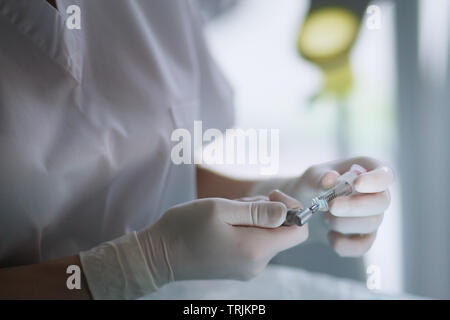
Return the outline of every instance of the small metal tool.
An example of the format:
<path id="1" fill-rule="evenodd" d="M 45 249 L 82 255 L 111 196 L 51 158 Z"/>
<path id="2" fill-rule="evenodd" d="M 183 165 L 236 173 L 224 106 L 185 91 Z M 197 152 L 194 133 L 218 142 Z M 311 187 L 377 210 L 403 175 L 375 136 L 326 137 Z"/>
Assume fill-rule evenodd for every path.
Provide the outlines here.
<path id="1" fill-rule="evenodd" d="M 283 225 L 289 226 L 290 225 L 296 225 L 301 226 L 305 225 L 312 216 L 319 211 L 327 211 L 329 208 L 329 202 L 338 197 L 350 195 L 354 192 L 353 183 L 356 178 L 361 174 L 367 171 L 359 165 L 353 165 L 350 170 L 339 177 L 338 182 L 334 187 L 325 191 L 312 199 L 310 206 L 304 209 L 294 210 L 288 210 L 286 220 Z"/>

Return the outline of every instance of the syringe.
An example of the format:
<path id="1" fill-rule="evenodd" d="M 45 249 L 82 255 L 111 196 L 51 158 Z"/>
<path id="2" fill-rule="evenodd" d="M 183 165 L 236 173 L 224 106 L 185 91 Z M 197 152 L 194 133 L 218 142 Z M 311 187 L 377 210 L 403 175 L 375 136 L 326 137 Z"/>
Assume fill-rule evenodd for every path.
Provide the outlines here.
<path id="1" fill-rule="evenodd" d="M 286 220 L 283 225 L 294 225 L 302 226 L 307 223 L 310 218 L 318 211 L 328 211 L 330 201 L 340 196 L 346 196 L 352 194 L 354 190 L 353 185 L 354 180 L 361 174 L 367 172 L 364 168 L 355 164 L 348 171 L 339 177 L 336 185 L 320 194 L 312 199 L 311 204 L 308 208 L 296 210 L 288 210 Z"/>

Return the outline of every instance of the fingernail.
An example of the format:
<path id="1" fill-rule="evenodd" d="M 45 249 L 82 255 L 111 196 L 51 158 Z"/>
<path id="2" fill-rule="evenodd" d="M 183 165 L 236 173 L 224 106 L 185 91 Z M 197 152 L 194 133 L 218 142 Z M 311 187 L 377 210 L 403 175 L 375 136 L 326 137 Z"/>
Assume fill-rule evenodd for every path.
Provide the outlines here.
<path id="1" fill-rule="evenodd" d="M 282 203 L 272 203 L 274 204 L 270 206 L 269 211 L 269 216 L 268 218 L 270 222 L 269 224 L 272 226 L 278 226 L 282 224 L 285 220 L 286 218 L 287 210 L 286 206 Z"/>
<path id="2" fill-rule="evenodd" d="M 279 202 L 273 202 L 269 209 L 269 212 L 272 214 L 283 214 L 286 210 L 287 212 L 287 208 L 283 203 Z"/>
<path id="3" fill-rule="evenodd" d="M 366 193 L 383 192 L 393 181 L 393 173 L 391 169 L 387 167 L 381 167 L 372 171 L 365 173 L 361 175 L 354 181 L 354 185 L 357 192 Z"/>
<path id="4" fill-rule="evenodd" d="M 335 171 L 329 171 L 322 175 L 320 183 L 323 188 L 327 189 L 333 187 L 336 183 L 339 176 L 339 173 Z"/>
<path id="5" fill-rule="evenodd" d="M 363 167 L 357 164 L 353 164 L 351 167 L 350 171 L 356 171 L 361 174 L 363 174 L 367 173 L 367 170 Z"/>

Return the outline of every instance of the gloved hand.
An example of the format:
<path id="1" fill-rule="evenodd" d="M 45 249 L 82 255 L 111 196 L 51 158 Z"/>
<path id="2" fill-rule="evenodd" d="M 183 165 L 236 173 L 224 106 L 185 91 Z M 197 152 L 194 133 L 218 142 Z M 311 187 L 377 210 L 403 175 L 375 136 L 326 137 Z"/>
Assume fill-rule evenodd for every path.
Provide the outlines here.
<path id="1" fill-rule="evenodd" d="M 273 196 L 274 201 L 236 201 L 216 198 L 202 199 L 173 207 L 152 228 L 138 232 L 138 237 L 144 251 L 146 259 L 155 275 L 158 287 L 171 280 L 205 279 L 249 279 L 261 271 L 275 254 L 303 242 L 308 237 L 308 228 L 288 227 L 280 227 L 286 218 L 287 206 L 291 208 L 297 208 L 301 205 L 294 199 L 288 197 L 276 191 Z"/>
<path id="2" fill-rule="evenodd" d="M 197 200 L 170 208 L 158 222 L 149 228 L 101 245 L 80 255 L 88 283 L 94 298 L 136 298 L 156 290 L 163 285 L 173 280 L 204 279 L 248 279 L 259 273 L 276 253 L 304 242 L 308 236 L 308 227 L 281 226 L 286 217 L 287 207 L 295 209 L 301 206 L 298 201 L 279 192 L 274 192 L 270 195 L 271 201 L 237 201 L 214 198 Z"/>
<path id="3" fill-rule="evenodd" d="M 390 204 L 390 198 L 388 188 L 392 183 L 394 178 L 393 171 L 379 161 L 368 157 L 360 157 L 330 162 L 313 166 L 306 170 L 304 174 L 299 177 L 280 181 L 268 182 L 264 183 L 272 188 L 276 182 L 282 191 L 298 199 L 305 205 L 310 205 L 311 199 L 322 191 L 335 185 L 339 176 L 348 171 L 353 164 L 357 164 L 369 171 L 361 175 L 353 182 L 357 194 L 337 198 L 329 203 L 329 212 L 317 214 L 321 217 L 313 217 L 308 224 L 310 225 L 311 238 L 328 241 L 333 249 L 341 256 L 350 257 L 359 256 L 368 251 L 375 239 L 377 230 L 383 219 L 384 212 Z M 264 186 L 259 186 L 254 192 L 264 192 Z"/>

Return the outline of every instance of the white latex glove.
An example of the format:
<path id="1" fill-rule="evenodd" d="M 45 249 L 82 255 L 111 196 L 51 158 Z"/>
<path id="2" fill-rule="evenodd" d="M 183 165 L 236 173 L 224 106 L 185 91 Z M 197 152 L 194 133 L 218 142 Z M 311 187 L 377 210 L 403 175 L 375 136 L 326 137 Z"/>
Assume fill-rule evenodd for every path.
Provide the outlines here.
<path id="1" fill-rule="evenodd" d="M 295 226 L 286 227 L 281 225 L 286 217 L 287 208 L 300 208 L 299 202 L 276 191 L 271 196 L 275 201 L 255 201 L 247 202 L 213 198 L 197 200 L 171 208 L 155 225 L 139 232 L 134 237 L 129 235 L 107 244 L 114 248 L 105 258 L 104 245 L 82 254 L 82 263 L 90 289 L 95 298 L 135 298 L 155 290 L 170 281 L 194 279 L 248 279 L 258 274 L 276 253 L 294 246 L 306 240 L 308 236 L 308 228 Z M 112 288 L 114 295 L 109 294 L 108 274 L 101 279 L 99 275 L 105 273 L 112 266 L 91 267 L 104 260 L 120 266 L 120 273 L 114 270 L 110 273 L 123 278 L 123 281 L 117 281 L 119 288 Z M 116 263 L 109 255 L 115 255 Z M 147 270 L 142 270 L 143 265 L 147 266 Z M 134 271 L 139 270 L 139 275 Z"/>
<path id="2" fill-rule="evenodd" d="M 167 259 L 167 264 L 155 265 L 155 272 L 165 274 L 170 270 L 173 272 L 173 280 L 204 279 L 248 279 L 258 274 L 277 253 L 303 242 L 308 236 L 307 228 L 285 227 L 280 227 L 286 217 L 287 207 L 282 200 L 292 207 L 301 205 L 296 201 L 293 205 L 291 198 L 280 194 L 275 202 L 265 201 L 255 201 L 247 202 L 213 198 L 198 200 L 171 208 L 156 224 L 149 229 L 137 233 L 149 263 L 156 261 L 163 262 Z M 160 285 L 171 280 L 164 276 L 160 277 Z"/>
<path id="3" fill-rule="evenodd" d="M 311 238 L 328 241 L 334 250 L 341 256 L 352 257 L 361 255 L 369 250 L 376 237 L 376 232 L 382 221 L 384 212 L 390 204 L 390 198 L 388 188 L 392 183 L 394 179 L 393 171 L 379 161 L 368 157 L 360 157 L 350 159 L 335 161 L 312 166 L 300 177 L 281 181 L 265 182 L 266 188 L 273 188 L 276 182 L 282 191 L 298 199 L 305 205 L 310 205 L 311 199 L 322 191 L 335 185 L 339 176 L 348 171 L 353 164 L 357 164 L 369 171 L 361 175 L 353 182 L 357 194 L 334 199 L 329 205 L 329 212 L 318 214 L 310 219 Z M 253 192 L 264 192 L 264 185 L 258 188 Z"/>

